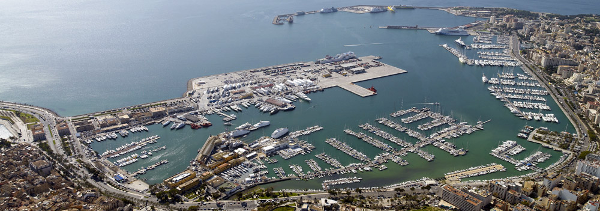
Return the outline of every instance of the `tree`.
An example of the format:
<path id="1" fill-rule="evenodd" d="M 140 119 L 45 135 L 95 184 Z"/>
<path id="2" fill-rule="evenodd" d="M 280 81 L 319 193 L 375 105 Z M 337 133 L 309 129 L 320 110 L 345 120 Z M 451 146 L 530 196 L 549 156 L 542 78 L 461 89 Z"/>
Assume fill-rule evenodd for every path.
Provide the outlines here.
<path id="1" fill-rule="evenodd" d="M 355 191 L 356 193 L 361 194 L 362 194 L 362 190 L 360 188 L 356 188 Z"/>
<path id="2" fill-rule="evenodd" d="M 221 195 L 221 193 L 219 192 L 216 192 L 212 193 L 213 200 L 214 199 L 218 199 Z"/>
<path id="3" fill-rule="evenodd" d="M 578 157 L 580 159 L 585 159 L 586 156 L 592 152 L 589 151 L 582 151 Z"/>

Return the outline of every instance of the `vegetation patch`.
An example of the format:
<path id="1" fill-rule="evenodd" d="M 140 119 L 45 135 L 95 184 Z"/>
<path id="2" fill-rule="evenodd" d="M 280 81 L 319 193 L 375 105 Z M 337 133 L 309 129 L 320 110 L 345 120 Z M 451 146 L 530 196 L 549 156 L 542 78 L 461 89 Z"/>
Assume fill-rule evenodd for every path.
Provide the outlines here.
<path id="1" fill-rule="evenodd" d="M 14 121 L 12 120 L 13 119 L 7 116 L 0 116 L 0 118 L 10 122 L 12 124 L 14 124 Z"/>

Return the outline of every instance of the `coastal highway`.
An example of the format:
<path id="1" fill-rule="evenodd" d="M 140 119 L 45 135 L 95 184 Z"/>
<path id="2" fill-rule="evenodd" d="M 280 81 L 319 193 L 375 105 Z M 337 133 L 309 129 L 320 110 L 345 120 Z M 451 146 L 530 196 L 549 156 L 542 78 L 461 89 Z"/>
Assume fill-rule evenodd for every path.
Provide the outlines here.
<path id="1" fill-rule="evenodd" d="M 584 150 L 588 150 L 591 146 L 589 138 L 587 136 L 587 132 L 588 128 L 574 111 L 568 106 L 564 99 L 558 91 L 555 85 L 551 85 L 545 77 L 543 72 L 534 64 L 530 61 L 526 59 L 521 56 L 519 50 L 520 50 L 518 37 L 512 34 L 510 43 L 511 53 L 514 57 L 518 59 L 523 65 L 523 70 L 528 72 L 538 80 L 550 93 L 552 97 L 561 109 L 569 119 L 571 123 L 577 131 L 577 137 L 581 139 L 584 142 L 582 148 Z M 570 102 L 576 102 L 570 94 L 569 90 L 560 90 L 561 93 L 566 94 L 565 98 L 566 97 L 572 101 Z M 573 149 L 577 141 L 573 141 L 569 149 Z"/>
<path id="2" fill-rule="evenodd" d="M 18 111 L 25 113 L 30 114 L 36 117 L 40 122 L 43 126 L 44 131 L 46 135 L 46 139 L 48 144 L 52 150 L 56 153 L 60 155 L 64 155 L 64 151 L 62 148 L 60 140 L 56 126 L 56 120 L 57 116 L 52 112 L 45 109 L 33 106 L 19 104 L 7 102 L 0 102 L 0 107 Z M 33 138 L 25 135 L 25 142 L 33 142 Z"/>

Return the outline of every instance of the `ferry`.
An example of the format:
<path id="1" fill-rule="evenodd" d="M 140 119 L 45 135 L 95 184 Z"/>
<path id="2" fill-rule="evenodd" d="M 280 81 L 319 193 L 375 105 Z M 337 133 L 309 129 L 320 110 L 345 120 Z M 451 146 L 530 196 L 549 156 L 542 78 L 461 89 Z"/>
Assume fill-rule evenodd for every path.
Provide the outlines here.
<path id="1" fill-rule="evenodd" d="M 469 35 L 467 31 L 462 28 L 451 29 L 447 28 L 440 28 L 434 33 L 440 35 L 458 36 L 467 36 Z"/>

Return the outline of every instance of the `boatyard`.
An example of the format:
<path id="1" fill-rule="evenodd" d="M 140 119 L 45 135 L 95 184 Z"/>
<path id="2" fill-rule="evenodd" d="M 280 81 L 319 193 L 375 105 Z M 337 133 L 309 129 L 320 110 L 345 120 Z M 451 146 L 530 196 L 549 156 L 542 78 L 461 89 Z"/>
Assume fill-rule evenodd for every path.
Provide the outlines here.
<path id="1" fill-rule="evenodd" d="M 259 97 L 264 100 L 279 93 L 289 93 L 282 95 L 290 100 L 286 95 L 313 90 L 320 90 L 335 87 L 340 87 L 362 97 L 372 96 L 377 92 L 353 84 L 355 83 L 408 72 L 407 71 L 376 61 L 381 57 L 369 56 L 356 58 L 351 51 L 334 57 L 326 57 L 323 61 L 295 63 L 261 68 L 236 72 L 220 75 L 216 75 L 193 79 L 189 82 L 188 93 L 194 96 L 199 96 L 199 103 L 205 110 L 216 104 L 221 105 L 223 101 L 219 99 L 226 92 L 232 92 L 233 97 L 240 99 Z M 225 100 L 229 101 L 230 95 Z"/>

